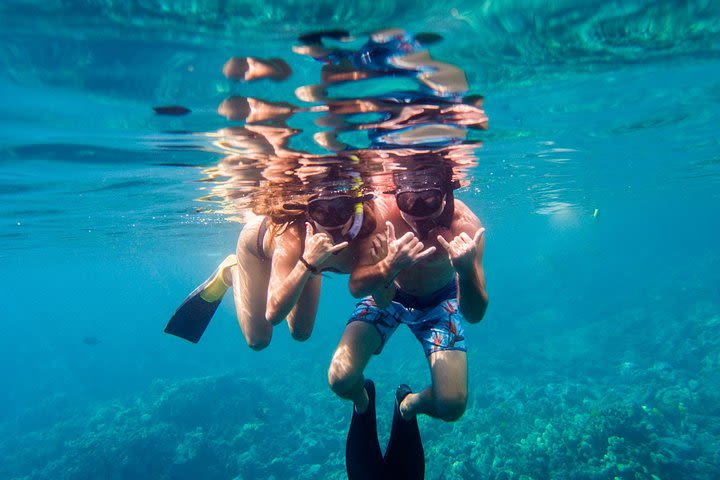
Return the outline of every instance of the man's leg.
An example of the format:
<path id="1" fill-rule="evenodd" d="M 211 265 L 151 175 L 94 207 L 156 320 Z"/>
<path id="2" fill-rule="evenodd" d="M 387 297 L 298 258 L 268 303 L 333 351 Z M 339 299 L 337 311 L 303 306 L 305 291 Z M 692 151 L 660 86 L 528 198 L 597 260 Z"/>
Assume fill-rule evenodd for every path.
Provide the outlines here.
<path id="1" fill-rule="evenodd" d="M 464 413 L 467 401 L 467 356 L 465 351 L 457 350 L 443 350 L 432 353 L 428 358 L 431 371 L 432 385 L 424 390 L 416 394 L 409 394 L 402 403 L 400 407 L 402 417 L 407 420 L 418 414 L 424 414 L 447 421 L 454 421 L 459 419 Z"/>
<path id="2" fill-rule="evenodd" d="M 338 396 L 353 401 L 357 412 L 362 414 L 367 408 L 369 399 L 364 387 L 364 379 L 363 372 L 374 352 L 376 352 L 382 343 L 382 339 L 379 332 L 372 324 L 362 321 L 353 321 L 347 325 L 332 359 L 328 374 L 328 381 L 331 388 Z"/>

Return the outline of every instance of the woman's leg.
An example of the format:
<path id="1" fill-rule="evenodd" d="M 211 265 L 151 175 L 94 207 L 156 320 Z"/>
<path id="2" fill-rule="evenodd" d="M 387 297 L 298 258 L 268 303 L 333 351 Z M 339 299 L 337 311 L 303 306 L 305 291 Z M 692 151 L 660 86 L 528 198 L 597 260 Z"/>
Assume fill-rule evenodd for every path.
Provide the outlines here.
<path id="1" fill-rule="evenodd" d="M 308 280 L 295 306 L 291 311 L 287 318 L 288 327 L 293 338 L 299 341 L 304 341 L 308 339 L 312 333 L 318 308 L 320 292 L 323 276 L 319 275 Z"/>
<path id="2" fill-rule="evenodd" d="M 265 319 L 265 312 L 267 297 L 267 291 L 270 275 L 271 261 L 260 258 L 257 251 L 258 230 L 263 217 L 259 217 L 247 223 L 240 234 L 237 247 L 237 257 L 238 263 L 231 268 L 233 293 L 238 321 L 249 347 L 255 350 L 261 350 L 269 344 L 272 336 L 272 325 Z"/>

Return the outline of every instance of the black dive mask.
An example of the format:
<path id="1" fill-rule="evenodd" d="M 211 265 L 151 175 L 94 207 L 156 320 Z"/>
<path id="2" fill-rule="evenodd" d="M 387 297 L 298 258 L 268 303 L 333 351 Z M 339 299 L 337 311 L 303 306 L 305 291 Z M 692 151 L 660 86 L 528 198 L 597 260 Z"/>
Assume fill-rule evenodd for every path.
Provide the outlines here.
<path id="1" fill-rule="evenodd" d="M 439 211 L 443 206 L 443 201 L 445 194 L 440 188 L 427 188 L 425 189 L 409 190 L 396 193 L 396 202 L 399 210 L 409 215 L 416 217 L 427 217 Z"/>
<path id="2" fill-rule="evenodd" d="M 358 198 L 347 195 L 339 195 L 332 197 L 320 197 L 309 201 L 306 210 L 308 218 L 317 224 L 328 230 L 340 230 L 342 226 L 346 224 L 354 214 Z"/>
<path id="3" fill-rule="evenodd" d="M 412 211 L 403 210 L 407 205 L 400 206 L 401 200 L 396 201 L 404 219 L 413 229 L 420 240 L 425 241 L 432 230 L 438 228 L 450 228 L 454 214 L 454 198 L 452 192 L 448 193 L 440 192 L 440 195 L 434 194 L 433 198 L 431 199 L 422 195 L 415 200 L 415 205 L 422 205 L 420 206 L 413 206 Z M 443 210 L 437 216 L 428 217 L 437 212 L 440 207 Z"/>

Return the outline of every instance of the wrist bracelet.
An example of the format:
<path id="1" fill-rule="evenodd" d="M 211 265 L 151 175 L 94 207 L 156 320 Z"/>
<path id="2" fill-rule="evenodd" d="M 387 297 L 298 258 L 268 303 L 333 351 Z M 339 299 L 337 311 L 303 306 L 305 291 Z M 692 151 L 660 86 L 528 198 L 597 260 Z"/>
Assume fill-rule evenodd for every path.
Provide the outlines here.
<path id="1" fill-rule="evenodd" d="M 308 262 L 307 261 L 304 257 L 305 256 L 301 256 L 299 259 L 300 261 L 306 268 L 309 271 L 314 275 L 318 274 L 319 270 L 314 266 Z"/>

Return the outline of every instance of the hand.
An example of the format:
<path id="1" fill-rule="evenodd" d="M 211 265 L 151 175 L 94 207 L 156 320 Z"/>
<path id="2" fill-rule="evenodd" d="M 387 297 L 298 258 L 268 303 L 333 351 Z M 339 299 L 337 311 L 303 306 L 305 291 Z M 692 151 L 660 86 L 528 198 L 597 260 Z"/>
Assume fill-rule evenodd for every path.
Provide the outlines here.
<path id="1" fill-rule="evenodd" d="M 370 249 L 371 260 L 375 265 L 386 258 L 388 251 L 387 234 L 377 234 L 373 240 Z M 396 290 L 394 282 L 391 282 L 389 286 L 381 288 L 372 294 L 373 299 L 378 307 L 378 308 L 383 309 L 387 308 L 390 304 L 395 294 Z"/>
<path id="2" fill-rule="evenodd" d="M 426 257 L 433 254 L 436 250 L 435 246 L 424 249 L 424 245 L 412 232 L 408 232 L 396 240 L 394 227 L 391 222 L 386 222 L 387 254 L 385 258 L 389 271 L 394 275 L 400 271 L 409 267 Z"/>
<path id="3" fill-rule="evenodd" d="M 384 234 L 377 234 L 373 240 L 370 249 L 370 254 L 372 263 L 375 264 L 382 260 L 386 257 L 388 253 L 388 249 L 387 236 Z"/>
<path id="4" fill-rule="evenodd" d="M 327 98 L 327 91 L 323 85 L 311 85 L 307 86 L 302 86 L 297 88 L 294 93 L 297 98 L 302 101 L 307 102 L 316 102 L 321 101 Z"/>
<path id="5" fill-rule="evenodd" d="M 347 241 L 334 245 L 330 236 L 324 233 L 314 233 L 312 225 L 306 221 L 305 244 L 305 250 L 303 255 L 306 261 L 315 267 L 319 269 L 323 266 L 326 261 L 332 254 L 337 252 L 348 246 Z"/>
<path id="6" fill-rule="evenodd" d="M 447 108 L 441 110 L 441 117 L 443 122 L 474 127 L 482 129 L 488 129 L 488 118 L 483 109 L 472 105 L 460 104 L 455 104 Z"/>
<path id="7" fill-rule="evenodd" d="M 480 228 L 472 239 L 468 234 L 464 232 L 454 238 L 451 242 L 447 242 L 440 234 L 437 239 L 440 244 L 447 252 L 454 269 L 458 272 L 465 272 L 469 271 L 473 268 L 476 257 L 481 257 L 484 249 L 484 236 L 485 228 Z"/>

